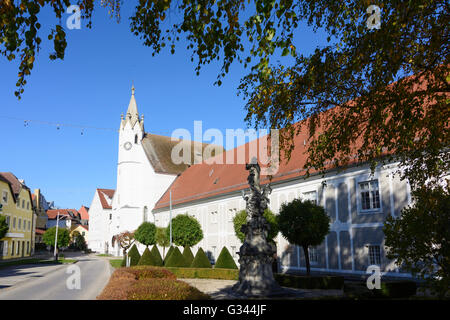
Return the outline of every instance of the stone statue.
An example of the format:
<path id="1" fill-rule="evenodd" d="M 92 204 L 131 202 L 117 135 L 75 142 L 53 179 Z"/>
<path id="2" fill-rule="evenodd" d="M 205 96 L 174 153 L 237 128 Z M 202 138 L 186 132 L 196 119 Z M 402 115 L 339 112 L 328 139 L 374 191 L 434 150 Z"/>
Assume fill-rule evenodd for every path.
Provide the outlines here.
<path id="1" fill-rule="evenodd" d="M 261 297 L 273 295 L 279 292 L 281 289 L 273 277 L 272 266 L 273 258 L 276 251 L 274 244 L 269 243 L 267 238 L 270 226 L 263 215 L 268 206 L 269 200 L 268 196 L 271 192 L 270 186 L 260 187 L 260 166 L 253 158 L 250 164 L 246 164 L 246 168 L 249 172 L 248 181 L 250 188 L 250 194 L 243 196 L 246 202 L 247 219 L 247 223 L 243 225 L 241 230 L 245 235 L 245 239 L 243 244 L 240 248 L 239 255 L 240 270 L 239 275 L 239 282 L 233 287 L 233 291 L 240 295 Z"/>

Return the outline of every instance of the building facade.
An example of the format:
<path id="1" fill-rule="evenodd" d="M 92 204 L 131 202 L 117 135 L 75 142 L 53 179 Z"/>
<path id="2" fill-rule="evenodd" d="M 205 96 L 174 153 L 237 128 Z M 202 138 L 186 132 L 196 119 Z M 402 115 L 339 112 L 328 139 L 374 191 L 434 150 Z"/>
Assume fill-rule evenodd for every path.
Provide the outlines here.
<path id="1" fill-rule="evenodd" d="M 19 180 L 15 175 L 10 172 L 0 172 L 0 186 L 2 210 L 0 214 L 4 215 L 9 226 L 9 230 L 3 239 L 0 239 L 0 258 L 5 260 L 17 258 L 28 257 L 32 255 L 34 246 L 35 222 L 36 218 L 34 212 L 32 199 L 30 191 L 23 180 Z"/>
<path id="2" fill-rule="evenodd" d="M 169 137 L 161 137 L 144 132 L 143 119 L 138 113 L 133 90 L 126 117 L 121 120 L 119 138 L 119 151 L 117 175 L 117 188 L 109 199 L 108 207 L 104 207 L 98 188 L 95 194 L 90 211 L 90 236 L 89 247 L 95 251 L 120 255 L 123 251 L 111 242 L 113 236 L 124 231 L 134 231 L 144 221 L 154 222 L 158 227 L 168 227 L 170 219 L 180 214 L 189 214 L 200 222 L 204 235 L 204 239 L 193 248 L 193 254 L 200 246 L 214 262 L 223 247 L 227 247 L 237 263 L 241 244 L 234 232 L 233 217 L 241 210 L 246 209 L 242 193 L 248 192 L 247 172 L 245 166 L 254 156 L 251 142 L 230 150 L 218 152 L 206 162 L 194 163 L 197 153 L 205 150 L 204 144 L 201 150 L 192 147 L 191 164 L 174 165 L 170 157 L 175 144 Z M 410 187 L 407 181 L 399 180 L 397 163 L 379 165 L 373 173 L 368 165 L 355 162 L 344 169 L 330 167 L 325 175 L 314 172 L 306 179 L 304 165 L 306 161 L 307 141 L 300 135 L 295 137 L 295 148 L 289 161 L 281 160 L 277 169 L 273 174 L 260 177 L 262 185 L 270 183 L 272 190 L 269 207 L 277 215 L 283 203 L 298 198 L 311 200 L 324 207 L 331 220 L 330 232 L 322 244 L 310 249 L 311 270 L 335 273 L 364 274 L 369 265 L 379 265 L 382 272 L 396 276 L 408 276 L 386 257 L 383 228 L 387 216 L 399 216 L 401 209 L 411 203 Z M 282 271 L 300 271 L 305 269 L 305 258 L 302 249 L 288 243 L 280 234 L 276 238 L 278 260 Z M 260 146 L 267 137 L 260 137 L 256 144 Z M 227 159 L 245 159 L 230 163 Z"/>

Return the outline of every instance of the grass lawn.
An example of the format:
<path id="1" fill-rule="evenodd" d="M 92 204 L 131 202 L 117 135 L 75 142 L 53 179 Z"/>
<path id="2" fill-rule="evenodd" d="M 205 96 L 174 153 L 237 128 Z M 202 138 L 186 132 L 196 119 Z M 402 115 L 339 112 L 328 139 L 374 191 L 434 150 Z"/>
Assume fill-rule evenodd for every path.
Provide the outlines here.
<path id="1" fill-rule="evenodd" d="M 59 258 L 57 262 L 53 259 L 45 259 L 31 258 L 29 259 L 23 259 L 19 260 L 11 261 L 0 262 L 0 268 L 2 268 L 10 266 L 16 266 L 32 264 L 69 264 L 77 262 L 77 260 L 73 259 L 71 259 Z"/>
<path id="2" fill-rule="evenodd" d="M 113 268 L 119 268 L 121 267 L 122 259 L 112 259 L 108 261 L 110 262 L 110 263 Z"/>
<path id="3" fill-rule="evenodd" d="M 95 256 L 104 257 L 110 257 L 113 255 L 109 254 L 98 254 Z"/>

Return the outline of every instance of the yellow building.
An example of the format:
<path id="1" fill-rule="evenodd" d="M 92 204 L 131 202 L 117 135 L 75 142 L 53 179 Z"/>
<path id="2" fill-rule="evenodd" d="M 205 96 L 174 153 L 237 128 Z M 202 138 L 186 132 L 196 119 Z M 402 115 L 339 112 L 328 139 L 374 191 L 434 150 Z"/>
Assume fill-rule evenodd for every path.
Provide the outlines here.
<path id="1" fill-rule="evenodd" d="M 31 256 L 33 244 L 34 227 L 35 220 L 32 199 L 30 189 L 20 180 L 13 174 L 9 172 L 0 172 L 0 202 L 2 206 L 0 214 L 5 216 L 9 226 L 9 230 L 4 238 L 0 239 L 0 260 L 5 260 L 9 259 L 26 257 Z"/>

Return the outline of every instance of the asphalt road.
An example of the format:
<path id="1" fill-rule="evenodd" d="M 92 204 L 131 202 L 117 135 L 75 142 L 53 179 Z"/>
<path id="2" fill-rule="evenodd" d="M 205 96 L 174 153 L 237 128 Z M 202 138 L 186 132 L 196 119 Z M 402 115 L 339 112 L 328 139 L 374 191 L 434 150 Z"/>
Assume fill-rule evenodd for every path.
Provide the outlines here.
<path id="1" fill-rule="evenodd" d="M 32 265 L 20 267 L 10 267 L 0 270 L 0 300 L 94 300 L 101 292 L 108 282 L 111 272 L 111 268 L 107 259 L 102 258 L 91 255 L 74 257 L 79 261 L 74 264 L 45 266 L 39 265 Z M 1 285 L 7 283 L 10 285 Z"/>

